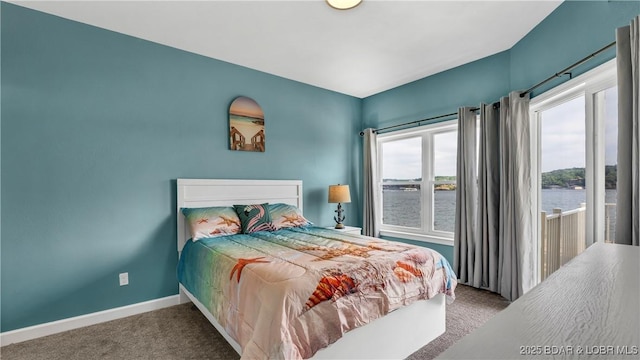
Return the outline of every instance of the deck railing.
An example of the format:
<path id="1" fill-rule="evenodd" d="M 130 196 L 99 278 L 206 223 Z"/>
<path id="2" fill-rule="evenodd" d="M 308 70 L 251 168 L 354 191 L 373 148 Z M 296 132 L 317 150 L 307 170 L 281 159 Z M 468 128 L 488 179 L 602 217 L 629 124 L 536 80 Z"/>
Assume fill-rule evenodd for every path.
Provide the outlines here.
<path id="1" fill-rule="evenodd" d="M 615 223 L 616 215 L 615 217 L 616 207 L 616 203 L 605 203 L 605 234 L 604 243 L 613 243 L 615 235 Z"/>
<path id="2" fill-rule="evenodd" d="M 586 204 L 582 203 L 579 208 L 562 212 L 562 209 L 553 209 L 552 213 L 548 215 L 546 211 L 540 211 L 540 279 L 543 280 L 553 272 L 557 270 L 568 261 L 572 259 L 577 255 L 584 251 L 585 247 L 586 232 Z M 606 203 L 604 217 L 605 227 L 604 232 L 604 243 L 613 243 L 615 235 L 616 203 Z"/>
<path id="3" fill-rule="evenodd" d="M 541 211 L 541 279 L 542 281 L 561 266 L 583 251 L 585 247 L 586 228 L 585 224 L 586 216 L 586 204 L 582 203 L 579 208 L 563 212 L 560 208 L 554 208 L 552 214 L 547 215 L 545 211 Z"/>
<path id="4" fill-rule="evenodd" d="M 579 208 L 563 212 L 562 209 L 554 208 L 552 213 L 548 214 L 544 211 L 541 212 L 541 279 L 542 281 L 561 266 L 585 250 L 586 234 L 586 203 L 581 203 Z M 605 203 L 605 235 L 604 239 L 605 243 L 612 243 L 615 232 L 615 217 L 616 203 Z"/>

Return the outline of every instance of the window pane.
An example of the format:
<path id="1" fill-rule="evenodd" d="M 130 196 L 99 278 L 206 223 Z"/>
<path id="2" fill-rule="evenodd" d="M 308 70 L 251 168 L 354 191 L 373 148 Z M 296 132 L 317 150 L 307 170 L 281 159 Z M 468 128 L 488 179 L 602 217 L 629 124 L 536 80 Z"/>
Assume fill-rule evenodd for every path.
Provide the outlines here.
<path id="1" fill-rule="evenodd" d="M 448 184 L 438 184 L 434 186 L 433 191 L 433 230 L 440 231 L 453 232 L 455 223 L 455 210 L 456 202 L 455 189 L 457 154 L 457 130 L 452 132 L 438 133 L 433 136 L 434 146 L 434 180 L 440 182 L 446 181 Z"/>
<path id="2" fill-rule="evenodd" d="M 457 158 L 457 131 L 451 131 L 453 132 L 439 133 L 434 135 L 434 175 L 436 181 L 445 180 L 451 180 L 455 182 Z"/>
<path id="3" fill-rule="evenodd" d="M 382 143 L 381 149 L 382 153 L 382 162 L 383 182 L 394 180 L 421 180 L 422 174 L 422 140 L 419 136 L 415 138 L 411 138 L 392 141 Z"/>
<path id="4" fill-rule="evenodd" d="M 450 232 L 454 232 L 455 224 L 455 218 L 456 196 L 455 185 L 436 185 L 434 188 L 434 230 Z"/>
<path id="5" fill-rule="evenodd" d="M 541 206 L 542 210 L 550 214 L 555 207 L 565 211 L 579 208 L 581 203 L 586 203 L 585 180 L 586 146 L 585 117 L 585 101 L 583 96 L 542 112 L 541 137 L 541 165 L 542 177 Z"/>
<path id="6" fill-rule="evenodd" d="M 544 279 L 562 265 L 583 251 L 586 243 L 586 207 L 581 204 L 586 203 L 585 176 L 586 154 L 585 101 L 583 96 L 563 103 L 541 113 L 541 157 L 540 161 L 541 175 L 541 229 L 540 244 L 541 254 L 541 279 Z"/>
<path id="7" fill-rule="evenodd" d="M 605 242 L 613 242 L 615 235 L 616 205 L 617 199 L 617 161 L 618 111 L 617 103 L 618 99 L 617 86 L 604 91 L 605 101 L 605 163 L 605 215 L 604 238 Z"/>
<path id="8" fill-rule="evenodd" d="M 421 206 L 421 200 L 420 185 L 417 184 L 410 187 L 398 185 L 383 185 L 383 224 L 409 227 L 414 228 L 420 228 L 422 215 Z"/>
<path id="9" fill-rule="evenodd" d="M 420 228 L 422 215 L 420 184 L 422 173 L 422 137 L 416 137 L 386 142 L 381 144 L 383 183 L 383 199 L 382 220 L 383 224 Z"/>

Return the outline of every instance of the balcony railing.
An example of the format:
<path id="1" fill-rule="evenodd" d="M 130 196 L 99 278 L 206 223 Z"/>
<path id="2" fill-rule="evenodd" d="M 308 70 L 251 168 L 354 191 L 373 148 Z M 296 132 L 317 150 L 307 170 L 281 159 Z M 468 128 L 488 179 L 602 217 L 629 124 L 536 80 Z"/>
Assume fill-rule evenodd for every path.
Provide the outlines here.
<path id="1" fill-rule="evenodd" d="M 585 247 L 585 232 L 586 204 L 582 203 L 579 208 L 563 212 L 560 208 L 554 208 L 552 214 L 548 215 L 545 211 L 541 211 L 541 280 L 543 280 L 565 263 L 583 251 Z"/>
<path id="2" fill-rule="evenodd" d="M 616 207 L 616 203 L 605 203 L 605 234 L 604 243 L 614 243 L 615 231 Z"/>
<path id="3" fill-rule="evenodd" d="M 581 253 L 585 249 L 586 231 L 586 203 L 581 203 L 579 208 L 566 211 L 558 208 L 554 208 L 552 213 L 548 214 L 544 211 L 541 212 L 541 267 L 541 280 L 543 280 L 556 270 L 574 257 Z M 605 243 L 612 243 L 615 225 L 615 212 L 616 204 L 606 203 L 605 208 Z"/>

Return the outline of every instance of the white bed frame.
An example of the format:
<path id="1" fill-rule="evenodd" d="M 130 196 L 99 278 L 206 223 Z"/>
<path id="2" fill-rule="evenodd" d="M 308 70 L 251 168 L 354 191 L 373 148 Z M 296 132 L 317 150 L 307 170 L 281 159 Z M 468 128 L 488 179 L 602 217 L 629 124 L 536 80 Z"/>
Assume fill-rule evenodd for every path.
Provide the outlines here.
<path id="1" fill-rule="evenodd" d="M 397 310 L 364 326 L 351 330 L 335 343 L 317 352 L 311 359 L 403 359 L 445 332 L 445 296 L 441 294 L 429 300 L 418 301 L 406 307 Z M 191 236 L 179 209 L 187 207 L 228 206 L 236 204 L 263 203 L 284 203 L 294 205 L 303 210 L 302 180 L 231 180 L 201 179 L 177 179 L 177 244 L 179 257 L 184 244 Z M 238 353 L 242 354 L 241 346 L 226 332 L 204 305 L 200 302 L 180 284 L 180 303 L 192 302 L 204 315 Z"/>

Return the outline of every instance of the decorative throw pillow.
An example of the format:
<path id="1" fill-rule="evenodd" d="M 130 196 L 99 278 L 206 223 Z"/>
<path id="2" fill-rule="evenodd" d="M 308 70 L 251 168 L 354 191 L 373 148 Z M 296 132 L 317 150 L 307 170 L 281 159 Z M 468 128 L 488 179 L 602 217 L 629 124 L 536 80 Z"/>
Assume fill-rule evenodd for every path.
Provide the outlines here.
<path id="1" fill-rule="evenodd" d="M 269 210 L 269 206 L 268 202 L 263 204 L 241 205 L 234 205 L 235 210 L 241 222 L 242 233 L 246 234 L 261 231 L 271 231 L 275 230 L 274 226 L 272 225 Z"/>
<path id="2" fill-rule="evenodd" d="M 269 210 L 273 225 L 276 229 L 280 229 L 313 225 L 313 223 L 303 217 L 301 210 L 295 206 L 281 203 L 269 204 Z"/>
<path id="3" fill-rule="evenodd" d="M 241 222 L 233 207 L 208 207 L 206 208 L 181 208 L 181 211 L 185 217 L 186 225 L 190 230 L 192 240 L 196 241 L 200 239 L 237 234 L 241 232 Z"/>

